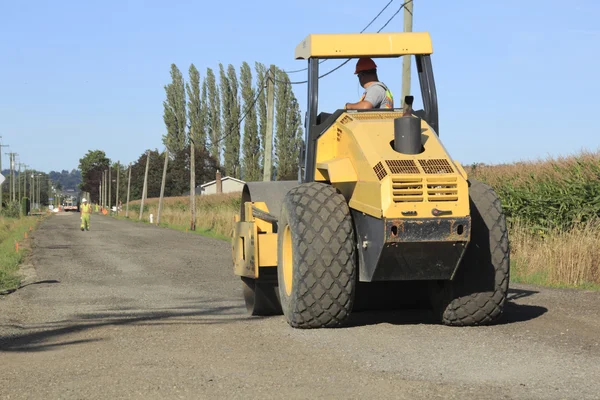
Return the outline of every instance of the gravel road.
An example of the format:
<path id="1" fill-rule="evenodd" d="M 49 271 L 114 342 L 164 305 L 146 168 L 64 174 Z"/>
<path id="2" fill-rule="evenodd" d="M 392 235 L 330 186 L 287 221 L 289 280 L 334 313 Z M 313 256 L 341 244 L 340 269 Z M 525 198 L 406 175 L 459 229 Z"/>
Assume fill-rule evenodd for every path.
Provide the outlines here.
<path id="1" fill-rule="evenodd" d="M 511 399 L 598 399 L 600 395 L 600 293 L 513 285 L 504 321 L 494 327 L 454 328 L 432 324 L 428 310 L 409 310 L 355 313 L 350 327 L 331 330 L 293 330 L 282 317 L 252 318 L 246 315 L 241 294 L 241 282 L 232 274 L 231 251 L 228 243 L 191 234 L 93 215 L 89 232 L 78 231 L 78 214 L 58 214 L 43 222 L 33 237 L 33 256 L 24 270 L 28 277 L 23 288 L 12 294 L 0 297 L 0 399 L 142 398 L 147 399 L 184 398 L 280 398 Z"/>

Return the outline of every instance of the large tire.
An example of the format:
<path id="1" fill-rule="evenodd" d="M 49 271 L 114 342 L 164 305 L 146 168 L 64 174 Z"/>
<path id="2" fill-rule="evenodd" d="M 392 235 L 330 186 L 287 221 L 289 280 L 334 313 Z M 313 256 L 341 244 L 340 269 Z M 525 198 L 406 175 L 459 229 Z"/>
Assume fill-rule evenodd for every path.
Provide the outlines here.
<path id="1" fill-rule="evenodd" d="M 471 238 L 464 257 L 452 281 L 446 281 L 442 283 L 441 291 L 437 293 L 438 304 L 442 322 L 447 325 L 456 326 L 470 326 L 491 324 L 496 321 L 502 314 L 508 290 L 509 280 L 510 256 L 507 226 L 499 198 L 490 186 L 476 180 L 470 180 L 469 192 L 472 223 Z"/>
<path id="2" fill-rule="evenodd" d="M 355 294 L 357 265 L 355 239 L 350 211 L 343 196 L 329 185 L 314 182 L 301 185 L 290 190 L 284 199 L 278 225 L 278 276 L 280 300 L 284 315 L 291 326 L 297 328 L 339 327 L 346 322 L 352 310 Z"/>

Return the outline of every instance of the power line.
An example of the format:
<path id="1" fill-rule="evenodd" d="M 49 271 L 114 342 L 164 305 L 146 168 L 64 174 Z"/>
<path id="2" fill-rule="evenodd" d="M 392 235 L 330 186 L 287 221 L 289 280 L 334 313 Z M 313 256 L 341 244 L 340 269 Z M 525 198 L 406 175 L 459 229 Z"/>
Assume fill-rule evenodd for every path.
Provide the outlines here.
<path id="1" fill-rule="evenodd" d="M 365 32 L 379 17 L 395 0 L 390 0 L 379 12 L 360 32 L 361 34 Z M 284 71 L 285 73 L 290 74 L 306 71 L 309 69 L 307 68 L 301 68 L 303 69 L 299 69 L 290 71 Z M 321 64 L 326 61 L 328 60 L 326 59 L 318 61 L 320 65 Z M 301 82 L 304 83 L 306 82 Z"/>
<path id="2" fill-rule="evenodd" d="M 379 33 L 391 22 L 404 7 L 413 1 L 414 0 L 408 0 L 400 6 L 400 7 L 391 17 L 377 32 L 378 33 Z"/>
<path id="3" fill-rule="evenodd" d="M 404 7 L 414 0 L 408 0 L 402 4 L 399 8 L 386 22 L 376 33 L 380 33 L 400 12 Z M 348 63 L 351 59 L 350 57 L 341 64 L 329 71 L 323 74 L 318 77 L 320 79 L 325 77 L 331 74 L 339 69 Z M 303 84 L 308 82 L 307 80 L 301 81 L 292 82 L 288 82 L 277 80 L 273 78 L 278 83 L 294 85 L 299 84 Z M 380 12 L 367 26 L 367 27 L 374 22 L 377 18 L 394 0 L 391 0 Z M 309 70 L 305 67 L 304 69 L 290 72 L 297 72 Z M 366 28 L 359 32 L 362 34 Z"/>
<path id="4" fill-rule="evenodd" d="M 367 26 L 360 31 L 361 34 L 365 32 L 368 28 L 391 4 L 391 3 L 396 0 L 390 0 L 382 10 L 371 20 Z"/>

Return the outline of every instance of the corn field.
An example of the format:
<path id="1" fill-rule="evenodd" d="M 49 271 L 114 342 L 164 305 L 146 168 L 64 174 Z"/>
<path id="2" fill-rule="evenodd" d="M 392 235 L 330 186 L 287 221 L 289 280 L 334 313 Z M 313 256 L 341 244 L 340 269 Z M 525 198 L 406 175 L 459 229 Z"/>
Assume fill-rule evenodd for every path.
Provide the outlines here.
<path id="1" fill-rule="evenodd" d="M 534 229 L 544 231 L 555 228 L 567 230 L 600 217 L 600 152 L 595 153 L 583 153 L 577 156 L 534 162 L 522 162 L 513 164 L 492 166 L 476 165 L 466 168 L 469 175 L 491 185 L 500 196 L 504 210 L 510 222 L 520 221 Z"/>
<path id="2" fill-rule="evenodd" d="M 561 158 L 493 166 L 473 165 L 465 170 L 470 176 L 490 184 L 500 196 L 509 224 L 512 265 L 511 280 L 537 284 L 566 287 L 600 288 L 600 151 Z"/>

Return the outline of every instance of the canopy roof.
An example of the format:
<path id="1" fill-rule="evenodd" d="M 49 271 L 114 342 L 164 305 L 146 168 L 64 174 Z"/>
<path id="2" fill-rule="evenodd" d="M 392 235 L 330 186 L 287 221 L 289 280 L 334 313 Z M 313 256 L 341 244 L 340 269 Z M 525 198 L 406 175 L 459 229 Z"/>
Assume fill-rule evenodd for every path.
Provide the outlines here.
<path id="1" fill-rule="evenodd" d="M 308 36 L 295 48 L 295 59 L 322 58 L 347 58 L 370 57 L 376 58 L 389 57 L 397 57 L 405 55 L 426 54 L 433 54 L 431 38 L 428 32 L 411 32 L 407 33 L 379 33 L 357 34 L 312 34 Z"/>

